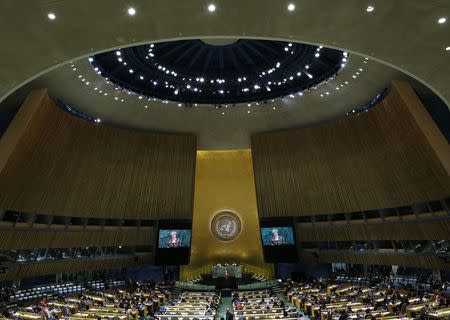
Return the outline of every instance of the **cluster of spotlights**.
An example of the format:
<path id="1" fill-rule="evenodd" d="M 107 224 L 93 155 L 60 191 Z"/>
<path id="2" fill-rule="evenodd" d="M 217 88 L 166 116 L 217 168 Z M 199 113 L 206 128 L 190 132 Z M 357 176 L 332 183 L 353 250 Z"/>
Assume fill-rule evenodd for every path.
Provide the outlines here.
<path id="1" fill-rule="evenodd" d="M 163 104 L 167 104 L 171 103 L 170 101 L 144 97 L 114 85 L 110 82 L 108 78 L 100 78 L 89 81 L 82 75 L 78 73 L 77 78 L 86 85 L 91 86 L 95 92 L 104 97 L 111 97 L 116 102 L 125 102 L 125 99 L 121 97 L 125 94 L 128 96 L 135 96 L 138 101 L 142 101 L 144 105 L 144 109 L 148 111 L 150 102 L 156 102 L 158 101 Z M 270 102 L 272 110 L 277 110 L 279 106 L 290 104 L 289 100 L 304 96 L 304 95 L 319 90 L 323 92 L 319 94 L 322 97 L 327 97 L 332 95 L 331 87 L 335 87 L 335 91 L 342 90 L 347 86 L 350 85 L 350 81 L 342 81 L 342 83 L 332 85 L 332 81 L 335 77 L 331 77 L 328 81 L 321 83 L 316 86 L 306 90 L 275 99 L 254 102 L 244 104 L 249 108 L 258 108 Z M 114 90 L 109 89 L 110 94 L 108 95 L 105 88 L 100 88 L 90 84 L 92 83 L 98 83 L 98 79 L 106 80 L 106 84 L 114 88 Z M 221 115 L 225 115 L 225 112 L 228 108 L 237 106 L 234 104 L 227 104 L 223 105 L 214 105 L 215 109 L 219 109 Z M 174 102 L 172 103 L 179 107 L 197 107 L 199 104 L 195 104 Z M 357 70 L 354 75 L 359 76 L 364 70 L 362 66 L 357 68 Z M 74 72 L 78 70 L 77 66 L 72 62 L 70 66 Z M 362 62 L 367 65 L 369 59 L 366 57 Z M 348 56 L 348 52 L 344 52 L 343 60 Z M 101 122 L 100 118 L 95 118 L 96 124 Z M 247 114 L 251 114 L 251 109 L 247 109 Z M 98 71 L 97 74 L 102 75 Z M 319 88 L 323 85 L 323 89 Z M 351 113 L 352 116 L 355 113 Z"/>
<path id="2" fill-rule="evenodd" d="M 228 81 L 223 78 L 209 79 L 205 76 L 198 76 L 194 78 L 187 76 L 180 75 L 180 71 L 172 70 L 156 62 L 155 61 L 154 66 L 161 74 L 162 78 L 168 75 L 175 78 L 179 77 L 185 83 L 180 87 L 180 82 L 176 81 L 172 83 L 169 79 L 165 78 L 165 80 L 160 82 L 161 79 L 147 79 L 132 68 L 127 68 L 129 74 L 135 75 L 139 80 L 144 81 L 151 87 L 155 87 L 160 86 L 166 89 L 172 89 L 174 95 L 178 96 L 183 91 L 188 91 L 195 94 L 200 94 L 204 90 L 210 94 L 222 96 L 232 93 L 223 86 Z M 273 67 L 265 71 L 260 72 L 258 75 L 261 80 L 245 85 L 248 76 L 239 76 L 231 81 L 244 86 L 239 89 L 244 94 L 256 93 L 261 89 L 271 93 L 273 87 L 277 87 L 289 85 L 288 83 L 297 79 L 303 76 L 313 79 L 315 77 L 310 69 L 310 65 L 306 64 L 298 70 L 292 70 L 290 74 L 284 71 L 280 71 L 284 77 L 276 81 L 263 80 L 267 77 L 281 68 L 281 62 L 276 62 Z M 120 49 L 114 52 L 118 63 L 124 66 L 129 66 L 124 54 Z M 156 57 L 154 49 L 157 44 L 149 44 L 147 50 L 150 55 L 145 56 L 146 59 L 152 59 Z M 296 47 L 293 43 L 288 43 L 284 48 L 285 54 L 293 54 Z M 95 58 L 89 57 L 88 59 L 99 76 L 103 73 L 93 63 Z M 348 60 L 348 53 L 344 52 L 340 67 L 344 68 Z M 314 56 L 318 60 L 323 46 L 318 46 Z"/>

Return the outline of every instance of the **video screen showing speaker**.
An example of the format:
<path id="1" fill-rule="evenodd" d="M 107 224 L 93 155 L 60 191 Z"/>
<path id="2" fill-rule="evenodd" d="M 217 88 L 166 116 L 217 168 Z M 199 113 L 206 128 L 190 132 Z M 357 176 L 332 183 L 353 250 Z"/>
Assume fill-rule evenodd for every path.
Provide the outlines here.
<path id="1" fill-rule="evenodd" d="M 290 245 L 294 245 L 293 231 L 293 227 L 279 226 L 269 227 L 261 228 L 261 234 L 263 246 L 277 246 Z"/>
<path id="2" fill-rule="evenodd" d="M 173 229 L 160 229 L 159 231 L 158 244 L 158 248 L 185 248 L 190 247 L 191 239 L 191 230 Z"/>
<path id="3" fill-rule="evenodd" d="M 156 256 L 156 264 L 161 265 L 183 265 L 189 263 L 192 232 L 192 221 L 168 220 L 159 220 Z"/>
<path id="4" fill-rule="evenodd" d="M 292 220 L 288 219 L 265 219 L 260 221 L 260 229 L 265 261 L 270 263 L 285 262 L 297 262 L 297 252 L 294 229 Z"/>

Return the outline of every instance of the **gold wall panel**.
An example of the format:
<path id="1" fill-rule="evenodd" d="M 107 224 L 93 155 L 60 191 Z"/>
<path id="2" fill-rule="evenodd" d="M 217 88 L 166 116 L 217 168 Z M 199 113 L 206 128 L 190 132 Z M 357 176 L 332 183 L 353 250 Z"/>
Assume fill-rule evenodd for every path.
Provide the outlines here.
<path id="1" fill-rule="evenodd" d="M 217 263 L 233 262 L 242 263 L 247 270 L 264 275 L 268 277 L 273 275 L 273 265 L 264 263 L 257 208 L 252 161 L 250 150 L 240 150 L 238 151 L 201 151 L 197 152 L 192 237 L 190 264 L 181 268 L 181 278 L 186 280 L 198 275 L 203 272 L 208 272 L 211 265 Z M 210 229 L 210 225 L 213 217 L 216 213 L 223 210 L 228 210 L 233 212 L 241 218 L 241 234 L 232 241 L 221 241 L 214 237 Z"/>
<path id="2" fill-rule="evenodd" d="M 192 219 L 192 210 L 196 146 L 196 136 L 189 134 L 174 134 L 143 132 L 113 127 L 82 120 L 60 109 L 48 95 L 46 90 L 32 91 L 0 141 L 0 207 L 20 211 L 80 217 L 127 219 Z"/>
<path id="3" fill-rule="evenodd" d="M 259 213 L 261 217 L 277 217 L 349 212 L 396 207 L 445 198 L 450 195 L 450 148 L 444 137 L 408 83 L 394 81 L 386 98 L 374 108 L 362 114 L 325 124 L 306 128 L 256 134 L 252 136 L 252 148 Z"/>

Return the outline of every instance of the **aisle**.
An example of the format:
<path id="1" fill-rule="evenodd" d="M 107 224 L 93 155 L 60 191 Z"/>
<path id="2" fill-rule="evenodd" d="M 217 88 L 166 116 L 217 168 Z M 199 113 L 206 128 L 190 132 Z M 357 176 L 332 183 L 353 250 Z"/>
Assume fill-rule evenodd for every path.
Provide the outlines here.
<path id="1" fill-rule="evenodd" d="M 225 316 L 227 308 L 229 308 L 231 312 L 233 309 L 232 305 L 232 301 L 231 297 L 221 297 L 221 306 L 218 311 L 216 316 L 216 320 L 220 320 L 223 317 L 225 320 Z"/>
<path id="2" fill-rule="evenodd" d="M 289 303 L 289 299 L 281 293 L 277 293 L 276 296 L 281 299 L 284 300 L 285 304 L 288 309 L 296 309 L 299 314 L 303 317 L 308 318 L 306 319 L 311 319 L 303 310 L 299 309 L 294 305 L 290 302 Z"/>

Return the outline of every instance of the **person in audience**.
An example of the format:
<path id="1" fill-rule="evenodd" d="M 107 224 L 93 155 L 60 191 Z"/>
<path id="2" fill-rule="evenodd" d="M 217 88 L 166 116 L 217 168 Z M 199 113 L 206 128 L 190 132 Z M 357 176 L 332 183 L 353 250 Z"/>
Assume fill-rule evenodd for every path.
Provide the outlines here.
<path id="1" fill-rule="evenodd" d="M 234 318 L 233 314 L 232 314 L 228 308 L 227 308 L 225 316 L 225 320 L 233 320 Z"/>

